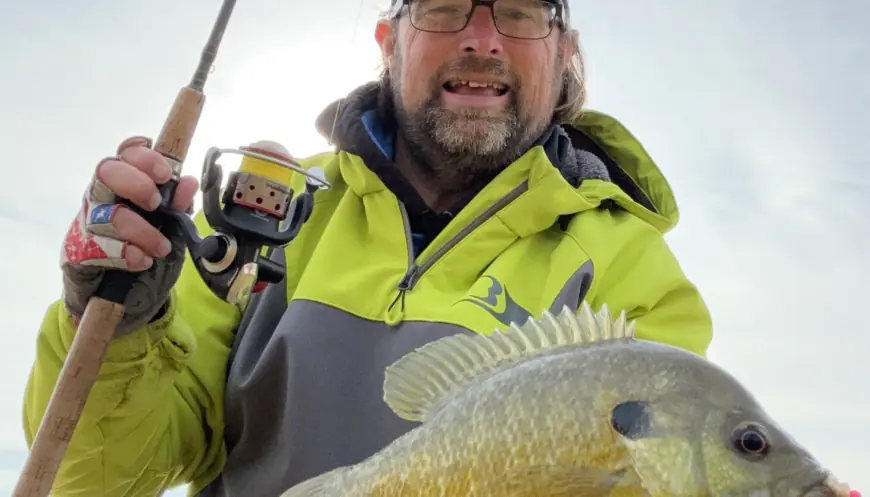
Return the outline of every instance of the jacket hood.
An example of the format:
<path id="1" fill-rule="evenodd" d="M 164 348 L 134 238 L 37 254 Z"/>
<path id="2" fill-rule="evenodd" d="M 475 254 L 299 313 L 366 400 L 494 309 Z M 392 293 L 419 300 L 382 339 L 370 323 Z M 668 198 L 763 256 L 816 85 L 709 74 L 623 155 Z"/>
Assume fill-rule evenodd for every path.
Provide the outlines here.
<path id="1" fill-rule="evenodd" d="M 585 180 L 603 180 L 596 183 L 617 186 L 620 192 L 615 194 L 605 186 L 602 192 L 592 194 L 610 198 L 614 203 L 640 217 L 665 233 L 676 225 L 679 215 L 674 195 L 665 177 L 637 139 L 616 119 L 601 112 L 586 110 L 577 121 L 550 126 L 532 146 L 541 146 L 552 164 L 569 184 L 579 189 Z M 337 149 L 360 157 L 368 168 L 379 177 L 381 181 L 403 201 L 411 212 L 423 212 L 428 209 L 417 193 L 394 165 L 392 159 L 395 121 L 385 108 L 378 82 L 370 82 L 355 89 L 346 96 L 331 103 L 321 112 L 316 121 L 317 130 Z"/>

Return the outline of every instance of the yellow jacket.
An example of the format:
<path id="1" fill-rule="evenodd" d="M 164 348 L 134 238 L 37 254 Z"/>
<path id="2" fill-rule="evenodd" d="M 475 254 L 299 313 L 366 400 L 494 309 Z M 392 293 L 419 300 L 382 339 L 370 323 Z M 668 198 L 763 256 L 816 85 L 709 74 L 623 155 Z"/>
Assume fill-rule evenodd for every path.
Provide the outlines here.
<path id="1" fill-rule="evenodd" d="M 590 110 L 578 121 L 556 129 L 487 185 L 417 254 L 410 222 L 415 215 L 388 185 L 400 182 L 389 170 L 389 134 L 378 130 L 373 85 L 365 85 L 343 101 L 335 136 L 340 150 L 307 158 L 302 164 L 322 167 L 333 188 L 317 193 L 313 213 L 297 239 L 282 252 L 288 268 L 285 284 L 271 286 L 254 299 L 244 319 L 237 310 L 211 295 L 188 260 L 162 319 L 113 343 L 57 479 L 54 496 L 154 496 L 166 488 L 191 482 L 191 495 L 269 497 L 302 480 L 337 466 L 357 462 L 414 426 L 395 417 L 380 399 L 384 366 L 425 342 L 453 333 L 488 333 L 510 322 L 588 300 L 595 309 L 606 303 L 614 311 L 626 310 L 641 338 L 667 343 L 704 355 L 713 335 L 709 312 L 662 237 L 679 219 L 675 200 L 666 180 L 639 143 L 616 119 Z M 76 330 L 59 300 L 49 308 L 39 332 L 37 355 L 24 400 L 24 431 L 31 442 Z M 566 143 L 586 151 L 580 165 L 565 156 Z M 335 107 L 326 108 L 318 125 L 330 134 Z M 196 216 L 200 231 L 209 232 L 201 215 Z M 589 161 L 589 151 L 601 160 Z"/>

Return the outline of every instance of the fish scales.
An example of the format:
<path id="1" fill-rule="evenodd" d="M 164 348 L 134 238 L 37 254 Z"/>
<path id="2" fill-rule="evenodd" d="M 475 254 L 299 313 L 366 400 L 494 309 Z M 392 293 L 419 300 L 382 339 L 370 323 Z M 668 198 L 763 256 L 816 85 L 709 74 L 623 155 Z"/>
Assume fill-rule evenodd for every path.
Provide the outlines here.
<path id="1" fill-rule="evenodd" d="M 515 382 L 510 375 L 500 374 L 483 381 L 477 389 L 460 394 L 453 402 L 464 407 L 441 412 L 427 422 L 431 431 L 424 437 L 410 437 L 401 453 L 384 452 L 380 478 L 373 486 L 370 496 L 416 495 L 420 496 L 541 495 L 540 481 L 528 478 L 528 468 L 574 468 L 581 460 L 586 467 L 604 470 L 630 470 L 630 454 L 610 433 L 609 412 L 603 410 L 596 418 L 592 412 L 585 419 L 567 415 L 563 410 L 572 410 L 572 405 L 558 402 L 559 392 L 536 386 L 539 403 L 527 405 L 522 402 L 524 387 Z M 590 391 L 587 399 L 577 399 L 576 403 L 596 403 L 595 393 Z M 599 402 L 603 407 L 608 401 L 606 395 Z M 511 479 L 504 478 L 505 474 L 515 476 Z M 558 357 L 548 359 L 558 361 Z"/>

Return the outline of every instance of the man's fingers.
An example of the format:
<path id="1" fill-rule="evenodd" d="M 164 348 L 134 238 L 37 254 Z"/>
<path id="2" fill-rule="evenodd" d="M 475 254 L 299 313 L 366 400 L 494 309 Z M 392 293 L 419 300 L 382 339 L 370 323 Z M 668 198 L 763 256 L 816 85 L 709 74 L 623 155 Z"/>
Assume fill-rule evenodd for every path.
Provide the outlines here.
<path id="1" fill-rule="evenodd" d="M 198 188 L 198 180 L 192 176 L 184 176 L 179 180 L 173 199 L 173 208 L 178 211 L 185 212 L 191 207 Z"/>
<path id="2" fill-rule="evenodd" d="M 141 146 L 132 146 L 122 150 L 119 156 L 121 160 L 133 166 L 144 173 L 154 182 L 158 184 L 162 184 L 167 182 L 171 178 L 172 170 L 167 159 L 157 152 L 148 148 Z"/>
<path id="3" fill-rule="evenodd" d="M 140 248 L 132 244 L 128 244 L 124 255 L 129 271 L 144 271 L 149 269 L 153 264 L 154 260 L 143 252 Z"/>
<path id="4" fill-rule="evenodd" d="M 118 196 L 129 200 L 143 209 L 150 211 L 154 210 L 160 203 L 161 199 L 155 182 L 143 171 L 128 163 L 115 160 L 109 160 L 100 164 L 97 170 L 97 179 Z"/>
<path id="5" fill-rule="evenodd" d="M 153 258 L 149 257 L 139 248 L 121 240 L 99 235 L 90 235 L 90 240 L 101 249 L 100 253 L 90 254 L 89 258 L 67 261 L 74 265 L 88 267 L 96 267 L 138 272 L 148 270 L 153 264 Z"/>
<path id="6" fill-rule="evenodd" d="M 169 255 L 172 247 L 170 241 L 156 228 L 130 209 L 123 207 L 118 207 L 112 219 L 113 226 L 118 238 L 129 242 L 131 248 L 134 247 L 143 254 L 155 258 L 162 258 Z"/>
<path id="7" fill-rule="evenodd" d="M 116 150 L 116 155 L 120 155 L 125 149 L 132 147 L 140 147 L 151 148 L 153 144 L 153 140 L 149 137 L 143 136 L 132 136 L 123 140 L 118 146 Z"/>

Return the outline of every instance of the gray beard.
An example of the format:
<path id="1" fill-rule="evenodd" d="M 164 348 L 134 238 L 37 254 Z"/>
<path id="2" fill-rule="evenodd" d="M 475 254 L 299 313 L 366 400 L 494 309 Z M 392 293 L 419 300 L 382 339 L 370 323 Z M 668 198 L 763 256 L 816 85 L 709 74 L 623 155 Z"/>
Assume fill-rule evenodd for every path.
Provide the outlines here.
<path id="1" fill-rule="evenodd" d="M 524 154 L 535 140 L 548 126 L 550 122 L 534 123 L 523 123 L 520 117 L 516 94 L 523 90 L 518 86 L 514 86 L 510 102 L 504 110 L 491 112 L 486 110 L 474 109 L 459 111 L 445 110 L 440 103 L 440 88 L 432 90 L 433 95 L 416 110 L 409 112 L 401 103 L 399 81 L 390 78 L 392 104 L 400 138 L 406 143 L 406 148 L 413 162 L 443 193 L 457 193 L 464 192 L 488 181 L 508 165 Z M 491 64 L 485 60 L 474 64 L 479 67 Z"/>

